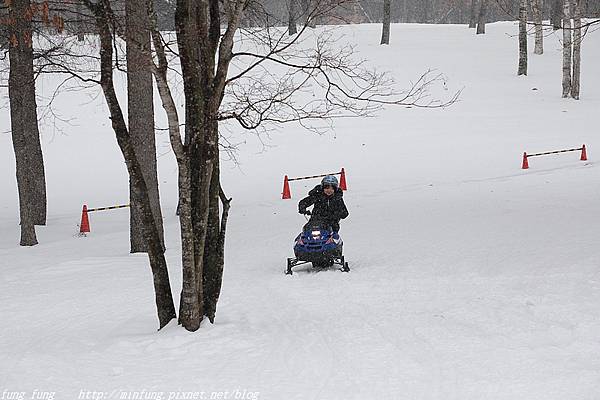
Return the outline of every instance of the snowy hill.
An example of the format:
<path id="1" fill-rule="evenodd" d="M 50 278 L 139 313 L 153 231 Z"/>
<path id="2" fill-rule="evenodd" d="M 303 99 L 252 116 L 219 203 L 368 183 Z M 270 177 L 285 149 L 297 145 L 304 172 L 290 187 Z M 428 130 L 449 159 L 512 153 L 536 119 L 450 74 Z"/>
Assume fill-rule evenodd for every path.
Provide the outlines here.
<path id="1" fill-rule="evenodd" d="M 393 25 L 391 47 L 378 46 L 380 25 L 340 27 L 364 57 L 381 69 L 391 70 L 398 83 L 406 83 L 430 67 L 448 76 L 448 93 L 464 88 L 459 102 L 446 110 L 390 108 L 369 119 L 339 119 L 332 132 L 319 136 L 290 125 L 264 139 L 267 149 L 251 135 L 232 127 L 233 141 L 241 142 L 238 167 L 229 162 L 223 169 L 225 191 L 233 198 L 228 230 L 225 280 L 215 326 L 207 323 L 191 334 L 173 324 L 157 334 L 151 276 L 145 255 L 129 255 L 127 209 L 90 215 L 92 232 L 87 238 L 75 237 L 82 204 L 101 206 L 127 203 L 128 177 L 101 97 L 96 89 L 58 97 L 56 110 L 75 119 L 60 132 L 49 126 L 41 127 L 49 197 L 49 226 L 38 229 L 39 246 L 18 248 L 18 204 L 10 134 L 0 134 L 0 312 L 4 328 L 0 338 L 0 398 L 13 391 L 32 399 L 35 390 L 55 392 L 55 399 L 108 398 L 186 398 L 202 391 L 207 398 L 286 399 L 595 399 L 600 391 L 600 228 L 599 139 L 597 125 L 600 96 L 600 35 L 591 32 L 582 46 L 582 101 L 561 100 L 561 55 L 558 35 L 547 36 L 545 56 L 530 55 L 529 77 L 517 77 L 517 26 L 512 23 L 489 24 L 487 35 L 477 36 L 465 26 Z M 292 183 L 293 200 L 280 200 L 283 175 L 308 175 L 346 168 L 349 189 L 344 198 L 351 213 L 341 230 L 352 273 L 334 272 L 282 274 L 294 239 L 305 219 L 297 213 L 297 202 L 316 182 Z M 172 287 L 177 297 L 181 286 L 178 221 L 175 215 L 177 174 L 166 131 L 157 136 L 160 185 Z M 520 170 L 522 153 L 577 147 L 587 144 L 589 161 L 580 161 L 578 152 L 530 159 L 530 170 Z M 1 109 L 0 132 L 9 130 L 8 112 Z M 39 82 L 44 97 L 55 82 Z"/>

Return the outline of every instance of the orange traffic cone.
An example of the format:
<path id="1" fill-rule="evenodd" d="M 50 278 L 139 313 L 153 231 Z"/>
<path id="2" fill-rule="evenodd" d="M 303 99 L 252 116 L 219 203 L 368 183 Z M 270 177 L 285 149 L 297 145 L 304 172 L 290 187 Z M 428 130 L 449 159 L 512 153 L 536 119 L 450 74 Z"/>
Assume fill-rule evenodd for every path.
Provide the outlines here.
<path id="1" fill-rule="evenodd" d="M 291 194 L 287 175 L 285 175 L 284 180 L 284 184 L 283 188 L 282 199 L 291 199 Z"/>
<path id="2" fill-rule="evenodd" d="M 83 205 L 82 215 L 80 227 L 80 233 L 89 233 L 90 229 L 88 215 L 87 205 Z"/>
<path id="3" fill-rule="evenodd" d="M 529 168 L 527 155 L 525 151 L 523 154 L 522 169 L 527 169 Z"/>
<path id="4" fill-rule="evenodd" d="M 342 167 L 340 181 L 340 185 L 339 185 L 342 190 L 345 191 L 347 190 L 347 186 L 345 173 L 345 169 L 343 168 Z"/>
<path id="5" fill-rule="evenodd" d="M 583 161 L 587 161 L 587 155 L 585 143 L 582 147 L 581 157 L 580 160 Z"/>

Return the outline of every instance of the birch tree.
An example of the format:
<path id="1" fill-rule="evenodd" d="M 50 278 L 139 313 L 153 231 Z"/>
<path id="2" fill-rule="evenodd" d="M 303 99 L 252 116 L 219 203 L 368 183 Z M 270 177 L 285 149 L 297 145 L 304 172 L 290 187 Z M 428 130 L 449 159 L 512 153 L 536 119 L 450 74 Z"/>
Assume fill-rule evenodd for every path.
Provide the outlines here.
<path id="1" fill-rule="evenodd" d="M 563 63 L 562 68 L 563 72 L 562 81 L 562 97 L 566 98 L 570 97 L 579 101 L 580 95 L 581 54 L 582 34 L 582 23 L 581 19 L 584 7 L 584 0 L 564 0 L 564 7 L 563 30 Z M 596 22 L 585 24 L 588 27 Z"/>
<path id="2" fill-rule="evenodd" d="M 583 6 L 584 0 L 573 0 L 572 8 L 574 13 L 573 17 L 574 19 L 573 23 L 574 27 L 573 32 L 573 53 L 572 72 L 571 93 L 571 97 L 579 101 L 580 92 L 581 58 L 581 51 L 582 35 L 581 31 L 582 25 L 581 19 L 583 10 Z"/>
<path id="3" fill-rule="evenodd" d="M 572 68 L 572 36 L 571 13 L 571 0 L 564 0 L 563 7 L 564 7 L 563 12 L 563 64 L 562 69 L 563 73 L 562 82 L 562 97 L 565 98 L 569 97 L 571 93 L 572 81 L 572 74 L 571 76 Z"/>

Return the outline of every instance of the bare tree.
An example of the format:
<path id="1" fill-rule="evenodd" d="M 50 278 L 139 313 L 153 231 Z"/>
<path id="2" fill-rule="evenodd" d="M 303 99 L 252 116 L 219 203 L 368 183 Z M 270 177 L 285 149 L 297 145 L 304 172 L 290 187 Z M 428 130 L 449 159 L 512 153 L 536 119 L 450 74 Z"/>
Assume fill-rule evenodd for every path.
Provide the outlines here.
<path id="1" fill-rule="evenodd" d="M 148 188 L 145 181 L 141 164 L 138 159 L 114 86 L 113 74 L 115 57 L 115 39 L 117 35 L 114 11 L 111 7 L 110 0 L 101 0 L 96 4 L 88 0 L 84 0 L 87 8 L 94 14 L 100 42 L 100 83 L 109 110 L 112 126 L 120 149 L 124 157 L 130 179 L 130 184 L 139 196 L 144 238 L 147 245 L 147 251 L 152 272 L 159 323 L 160 328 L 166 326 L 176 315 L 171 290 L 166 260 L 164 256 L 164 250 L 155 217 L 152 211 L 152 207 Z"/>
<path id="2" fill-rule="evenodd" d="M 480 6 L 478 18 L 477 29 L 476 34 L 485 34 L 485 26 L 487 15 L 486 16 L 487 8 L 487 4 L 488 0 L 480 0 Z"/>
<path id="3" fill-rule="evenodd" d="M 535 28 L 535 48 L 534 53 L 538 55 L 543 54 L 543 35 L 542 12 L 542 0 L 532 0 L 532 11 L 534 20 Z"/>
<path id="4" fill-rule="evenodd" d="M 46 225 L 46 189 L 44 164 L 39 134 L 33 61 L 32 24 L 31 5 L 30 0 L 15 0 L 9 3 L 9 19 L 14 22 L 8 28 L 9 39 L 8 41 L 10 66 L 9 73 L 9 95 L 12 138 L 16 161 L 16 170 L 19 195 L 21 226 L 21 238 L 20 243 L 23 247 L 38 244 L 34 225 Z"/>
<path id="5" fill-rule="evenodd" d="M 381 44 L 389 44 L 390 36 L 390 32 L 391 10 L 391 0 L 384 0 L 383 5 L 383 22 Z"/>
<path id="6" fill-rule="evenodd" d="M 557 30 L 561 29 L 562 23 L 564 6 L 563 3 L 564 0 L 549 0 L 551 7 L 551 23 L 553 26 L 553 30 Z"/>
<path id="7" fill-rule="evenodd" d="M 298 0 L 289 0 L 288 3 L 288 31 L 289 35 L 294 35 L 297 33 L 296 14 L 296 7 L 297 9 L 296 2 Z"/>
<path id="8" fill-rule="evenodd" d="M 519 54 L 518 75 L 527 75 L 527 56 L 528 58 L 527 49 L 527 0 L 520 0 L 519 15 Z"/>
<path id="9" fill-rule="evenodd" d="M 574 24 L 573 35 L 573 53 L 572 72 L 571 93 L 571 97 L 579 101 L 580 89 L 581 54 L 581 49 L 582 35 L 581 31 L 582 25 L 581 19 L 584 0 L 573 0 L 572 4 Z"/>
<path id="10" fill-rule="evenodd" d="M 125 0 L 127 82 L 128 118 L 129 134 L 144 176 L 152 209 L 162 246 L 164 247 L 164 235 L 158 183 L 154 124 L 153 91 L 152 73 L 150 69 L 151 57 L 150 35 L 147 11 L 143 0 Z M 132 253 L 141 252 L 147 252 L 147 244 L 144 237 L 143 230 L 140 194 L 136 191 L 136 187 L 130 183 L 130 244 Z"/>
<path id="11" fill-rule="evenodd" d="M 562 87 L 562 97 L 565 98 L 569 97 L 571 93 L 572 81 L 571 71 L 572 55 L 572 47 L 571 8 L 571 0 L 563 0 L 564 11 L 563 12 L 563 64 L 562 68 L 563 72 Z"/>

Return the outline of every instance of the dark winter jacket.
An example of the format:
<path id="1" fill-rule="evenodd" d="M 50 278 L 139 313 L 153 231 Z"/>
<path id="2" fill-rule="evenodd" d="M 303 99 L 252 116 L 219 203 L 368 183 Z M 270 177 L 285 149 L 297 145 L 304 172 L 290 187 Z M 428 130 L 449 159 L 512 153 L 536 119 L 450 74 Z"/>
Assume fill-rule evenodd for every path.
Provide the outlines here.
<path id="1" fill-rule="evenodd" d="M 308 206 L 314 205 L 312 212 L 311 220 L 317 220 L 322 221 L 332 226 L 335 231 L 339 230 L 339 220 L 347 217 L 349 213 L 343 200 L 343 191 L 339 188 L 336 189 L 333 195 L 328 197 L 323 191 L 322 185 L 318 185 L 311 190 L 306 198 L 302 199 L 299 203 L 299 212 L 303 213 Z"/>

